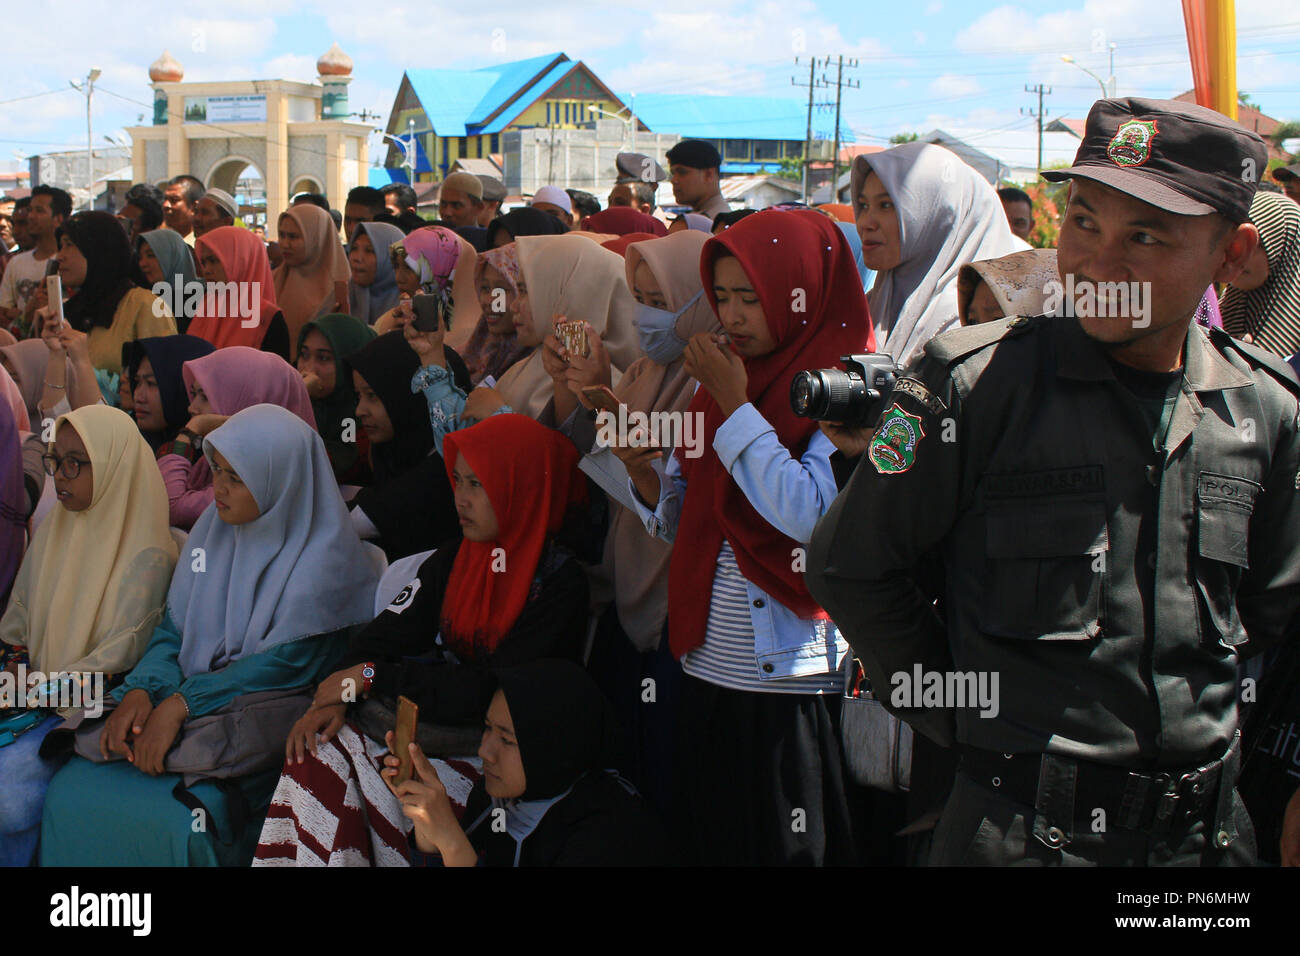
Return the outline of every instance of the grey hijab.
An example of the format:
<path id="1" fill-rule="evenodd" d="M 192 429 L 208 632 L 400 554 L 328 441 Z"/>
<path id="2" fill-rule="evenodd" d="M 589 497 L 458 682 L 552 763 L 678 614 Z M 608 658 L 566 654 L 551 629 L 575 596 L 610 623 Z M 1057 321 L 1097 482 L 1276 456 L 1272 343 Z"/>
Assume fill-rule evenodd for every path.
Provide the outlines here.
<path id="1" fill-rule="evenodd" d="M 868 296 L 878 349 L 888 352 L 906 367 L 920 354 L 929 339 L 958 323 L 957 280 L 961 264 L 1000 257 L 1018 250 L 995 190 L 976 172 L 948 149 L 928 143 L 909 143 L 878 153 L 854 158 L 851 185 L 855 217 L 860 210 L 860 194 L 868 173 L 875 171 L 892 200 L 899 218 L 902 259 L 895 268 L 879 272 Z"/>
<path id="2" fill-rule="evenodd" d="M 400 228 L 387 223 L 373 222 L 363 222 L 358 225 L 357 230 L 364 230 L 373 246 L 376 257 L 376 268 L 372 285 L 363 288 L 348 280 L 349 314 L 372 326 L 378 318 L 396 305 L 400 294 L 396 284 L 395 272 L 389 253 L 390 246 L 403 240 L 405 235 Z M 350 241 L 356 241 L 355 231 Z"/>

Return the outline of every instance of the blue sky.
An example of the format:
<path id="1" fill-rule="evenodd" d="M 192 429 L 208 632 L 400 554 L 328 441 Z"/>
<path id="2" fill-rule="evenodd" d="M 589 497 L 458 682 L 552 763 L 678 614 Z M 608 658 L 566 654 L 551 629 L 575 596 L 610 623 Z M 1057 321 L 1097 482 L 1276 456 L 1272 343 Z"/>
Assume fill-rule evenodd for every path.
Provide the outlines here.
<path id="1" fill-rule="evenodd" d="M 1179 0 L 1077 0 L 1002 4 L 969 0 L 914 0 L 898 3 L 833 0 L 656 0 L 643 11 L 604 4 L 501 0 L 491 5 L 396 2 L 365 4 L 350 0 L 232 0 L 203 4 L 135 0 L 128 5 L 56 0 L 12 7 L 6 63 L 0 79 L 0 168 L 26 166 L 17 157 L 60 148 L 85 148 L 85 98 L 67 86 L 94 65 L 104 70 L 94 101 L 95 146 L 149 112 L 148 64 L 166 47 L 185 67 L 187 80 L 274 78 L 314 79 L 316 58 L 336 40 L 355 62 L 351 107 L 387 114 L 404 67 L 472 67 L 560 50 L 585 62 L 616 91 L 756 93 L 797 98 L 806 93 L 791 86 L 796 56 L 856 55 L 861 65 L 849 73 L 862 87 L 845 93 L 843 128 L 863 143 L 883 143 L 892 133 L 938 126 L 1029 129 L 1034 120 L 1020 110 L 1036 104 L 1025 84 L 1049 84 L 1048 116 L 1082 117 L 1100 91 L 1096 81 L 1059 58 L 1067 54 L 1105 79 L 1108 45 L 1114 42 L 1118 95 L 1172 96 L 1192 86 Z M 1272 0 L 1237 0 L 1239 84 L 1273 117 L 1300 120 L 1300 10 Z"/>

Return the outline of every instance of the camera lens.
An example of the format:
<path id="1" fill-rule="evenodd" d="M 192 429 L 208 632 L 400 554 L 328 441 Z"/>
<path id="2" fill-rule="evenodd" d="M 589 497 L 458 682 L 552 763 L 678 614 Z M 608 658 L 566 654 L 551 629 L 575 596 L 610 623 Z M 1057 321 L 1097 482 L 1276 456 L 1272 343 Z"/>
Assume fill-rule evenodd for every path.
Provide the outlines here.
<path id="1" fill-rule="evenodd" d="M 818 406 L 823 402 L 825 390 L 820 380 L 821 372 L 815 371 L 801 371 L 794 376 L 791 387 L 791 406 L 797 416 L 816 418 Z"/>

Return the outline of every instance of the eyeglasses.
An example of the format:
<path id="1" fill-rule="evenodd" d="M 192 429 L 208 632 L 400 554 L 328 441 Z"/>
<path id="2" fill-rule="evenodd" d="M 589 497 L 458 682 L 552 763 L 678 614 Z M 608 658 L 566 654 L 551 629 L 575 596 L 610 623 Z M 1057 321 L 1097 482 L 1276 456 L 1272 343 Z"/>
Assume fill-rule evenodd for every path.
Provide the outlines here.
<path id="1" fill-rule="evenodd" d="M 83 467 L 87 467 L 92 463 L 69 456 L 61 457 L 51 453 L 42 454 L 41 458 L 45 472 L 51 477 L 60 472 L 67 480 L 75 480 Z"/>

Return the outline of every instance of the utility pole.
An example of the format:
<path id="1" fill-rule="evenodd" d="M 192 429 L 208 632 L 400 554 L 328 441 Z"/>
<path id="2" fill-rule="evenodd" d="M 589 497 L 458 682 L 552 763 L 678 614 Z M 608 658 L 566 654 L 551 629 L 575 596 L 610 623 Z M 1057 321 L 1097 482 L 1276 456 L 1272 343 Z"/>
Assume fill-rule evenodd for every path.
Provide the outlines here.
<path id="1" fill-rule="evenodd" d="M 95 174 L 93 166 L 92 131 L 92 101 L 94 82 L 102 75 L 102 71 L 97 67 L 92 67 L 84 81 L 80 84 L 69 81 L 71 86 L 86 96 L 87 104 L 87 209 L 92 210 L 94 201 L 93 188 L 95 180 Z"/>
<path id="2" fill-rule="evenodd" d="M 840 54 L 837 58 L 837 68 L 834 139 L 831 184 L 831 202 L 837 201 L 836 188 L 838 180 L 838 156 L 840 140 L 841 96 L 844 85 L 850 88 L 860 88 L 860 82 L 855 80 L 843 81 L 843 70 L 846 65 L 844 56 Z M 856 69 L 858 65 L 858 60 L 851 58 L 847 64 L 850 69 Z M 825 87 L 830 85 L 828 79 L 823 75 L 822 82 Z"/>
<path id="3" fill-rule="evenodd" d="M 805 203 L 808 198 L 808 166 L 811 154 L 812 130 L 811 120 L 814 101 L 814 93 L 818 84 L 814 76 L 817 63 L 817 57 L 811 57 L 809 64 L 809 76 L 807 84 L 809 90 L 805 147 L 803 159 L 802 174 L 802 198 Z M 792 85 L 797 86 L 805 85 L 792 77 Z M 800 59 L 796 56 L 796 65 Z"/>
<path id="4" fill-rule="evenodd" d="M 1037 168 L 1040 173 L 1043 167 L 1043 124 L 1044 112 L 1043 99 L 1044 95 L 1050 95 L 1052 91 L 1050 87 L 1045 87 L 1040 83 L 1032 87 L 1028 85 L 1024 86 L 1025 92 L 1036 93 L 1038 97 L 1038 108 L 1036 112 L 1032 109 L 1028 111 L 1030 115 L 1035 117 L 1037 121 L 1037 137 L 1038 145 Z M 1020 112 L 1025 112 L 1023 107 Z"/>

